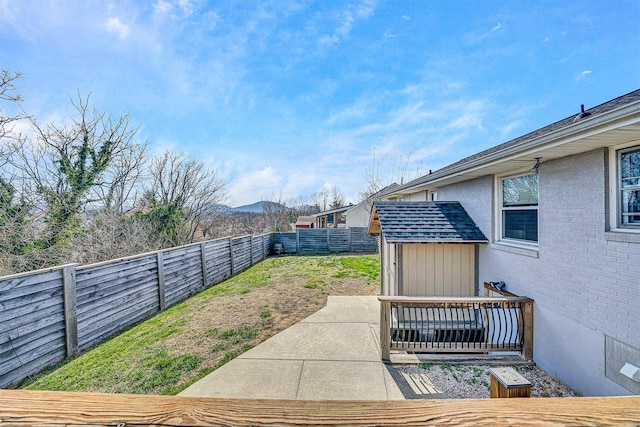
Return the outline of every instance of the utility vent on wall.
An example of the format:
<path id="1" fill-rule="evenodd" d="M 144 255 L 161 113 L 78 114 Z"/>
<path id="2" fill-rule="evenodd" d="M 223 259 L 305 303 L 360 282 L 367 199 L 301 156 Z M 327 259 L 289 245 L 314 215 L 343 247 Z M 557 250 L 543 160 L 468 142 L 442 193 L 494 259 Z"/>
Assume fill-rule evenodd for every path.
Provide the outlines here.
<path id="1" fill-rule="evenodd" d="M 634 394 L 640 395 L 640 383 L 631 378 L 625 374 L 625 366 L 629 365 L 636 366 L 640 366 L 640 350 L 620 341 L 605 335 L 605 376 L 617 384 Z"/>

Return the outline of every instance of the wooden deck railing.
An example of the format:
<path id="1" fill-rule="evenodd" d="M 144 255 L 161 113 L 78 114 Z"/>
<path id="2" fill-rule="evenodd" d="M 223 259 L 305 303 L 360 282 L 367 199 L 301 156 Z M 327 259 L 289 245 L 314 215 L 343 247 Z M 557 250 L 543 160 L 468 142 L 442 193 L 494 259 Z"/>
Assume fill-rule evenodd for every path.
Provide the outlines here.
<path id="1" fill-rule="evenodd" d="M 378 425 L 469 425 L 480 426 L 533 425 L 574 426 L 597 425 L 638 425 L 640 421 L 640 397 L 566 398 L 456 400 L 438 399 L 391 401 L 310 401 L 288 400 L 255 400 L 94 394 L 86 393 L 42 392 L 17 390 L 0 390 L 0 425 L 23 426 L 79 426 L 217 426 L 278 425 L 282 426 L 335 425 L 365 426 Z"/>
<path id="2" fill-rule="evenodd" d="M 391 350 L 438 353 L 476 353 L 499 352 L 520 352 L 524 360 L 533 360 L 533 300 L 525 297 L 402 297 L 380 296 L 381 310 L 381 347 L 383 360 L 389 360 Z"/>

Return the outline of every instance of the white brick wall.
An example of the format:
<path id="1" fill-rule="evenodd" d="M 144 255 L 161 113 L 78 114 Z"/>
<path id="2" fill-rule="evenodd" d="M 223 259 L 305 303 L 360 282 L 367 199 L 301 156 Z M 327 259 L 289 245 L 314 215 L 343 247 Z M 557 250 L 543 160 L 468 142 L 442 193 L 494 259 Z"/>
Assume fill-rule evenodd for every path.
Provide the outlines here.
<path id="1" fill-rule="evenodd" d="M 530 256 L 504 251 L 500 244 L 482 245 L 480 252 L 480 282 L 504 280 L 509 291 L 534 298 L 536 308 L 534 356 L 536 361 L 572 385 L 587 394 L 626 394 L 626 391 L 604 377 L 604 335 L 608 335 L 636 348 L 640 348 L 640 244 L 605 240 L 606 222 L 606 161 L 604 149 L 543 163 L 539 170 L 539 252 L 528 252 Z M 438 189 L 439 200 L 459 200 L 489 239 L 493 241 L 493 177 L 484 177 Z M 576 375 L 567 368 L 578 364 L 586 375 Z"/>

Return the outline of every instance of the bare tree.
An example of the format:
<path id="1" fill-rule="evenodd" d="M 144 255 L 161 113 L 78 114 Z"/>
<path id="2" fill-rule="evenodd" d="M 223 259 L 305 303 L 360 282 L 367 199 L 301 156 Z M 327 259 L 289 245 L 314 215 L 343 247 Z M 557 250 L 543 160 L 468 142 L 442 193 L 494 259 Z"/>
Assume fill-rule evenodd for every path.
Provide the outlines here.
<path id="1" fill-rule="evenodd" d="M 20 95 L 16 92 L 16 88 L 14 82 L 23 76 L 19 73 L 12 74 L 6 70 L 0 70 L 0 101 L 3 101 L 0 105 L 0 166 L 6 164 L 10 146 L 7 140 L 21 140 L 21 135 L 15 132 L 15 124 L 19 121 L 29 117 L 20 109 L 19 104 L 22 99 Z M 5 102 L 10 107 L 16 108 L 17 112 L 6 114 L 5 111 L 6 107 L 2 107 Z"/>
<path id="2" fill-rule="evenodd" d="M 128 155 L 137 129 L 130 126 L 128 114 L 115 119 L 109 114 L 90 107 L 89 97 L 83 98 L 78 93 L 78 99 L 71 101 L 79 116 L 66 123 L 59 124 L 51 123 L 45 126 L 39 125 L 33 117 L 30 120 L 36 135 L 35 140 L 23 141 L 14 144 L 14 154 L 11 158 L 12 165 L 19 173 L 25 190 L 40 196 L 40 204 L 46 211 L 46 230 L 40 242 L 40 247 L 49 248 L 63 242 L 69 242 L 79 230 L 80 216 L 88 205 L 100 201 L 95 197 L 97 188 L 111 185 L 105 180 L 105 171 L 112 165 L 114 160 Z"/>
<path id="3" fill-rule="evenodd" d="M 77 235 L 74 241 L 72 253 L 69 260 L 83 264 L 96 262 L 143 253 L 162 248 L 162 243 L 149 222 L 132 215 L 123 216 L 115 211 L 105 209 L 94 212 L 85 223 L 85 232 Z"/>
<path id="4" fill-rule="evenodd" d="M 273 196 L 271 201 L 263 201 L 263 211 L 262 216 L 266 224 L 266 231 L 279 232 L 290 231 L 291 227 L 290 225 L 292 221 L 291 214 L 286 202 L 283 197 L 281 192 L 277 197 Z"/>
<path id="5" fill-rule="evenodd" d="M 345 206 L 345 199 L 343 193 L 338 189 L 339 188 L 334 186 L 331 191 L 331 198 L 330 209 L 336 209 Z"/>
<path id="6" fill-rule="evenodd" d="M 376 149 L 374 146 L 373 153 L 373 160 L 372 165 L 370 169 L 365 169 L 363 173 L 365 181 L 365 185 L 363 189 L 360 193 L 361 199 L 364 200 L 368 198 L 374 194 L 380 191 L 384 186 L 383 180 L 380 170 L 382 166 L 382 161 L 377 160 L 376 153 Z"/>
<path id="7" fill-rule="evenodd" d="M 344 196 L 337 186 L 333 186 L 331 189 L 323 188 L 313 195 L 312 200 L 313 205 L 317 206 L 321 211 L 338 208 L 344 206 L 345 202 Z"/>
<path id="8" fill-rule="evenodd" d="M 150 180 L 150 186 L 146 189 L 144 199 L 144 207 L 152 213 L 157 214 L 157 218 L 147 217 L 158 222 L 158 226 L 164 227 L 165 235 L 168 244 L 180 245 L 193 242 L 203 237 L 203 228 L 207 225 L 206 220 L 226 198 L 225 183 L 219 176 L 217 170 L 205 168 L 205 163 L 188 158 L 185 154 L 167 151 L 151 161 L 149 170 Z"/>
<path id="9" fill-rule="evenodd" d="M 289 202 L 288 204 L 292 213 L 293 220 L 300 216 L 310 216 L 319 212 L 321 212 L 320 206 L 316 204 L 316 201 L 314 200 L 314 196 L 301 196 Z"/>
<path id="10" fill-rule="evenodd" d="M 325 211 L 328 209 L 329 203 L 329 194 L 327 190 L 323 189 L 315 193 L 313 197 L 313 203 L 319 207 L 320 211 Z"/>
<path id="11" fill-rule="evenodd" d="M 144 170 L 147 160 L 147 144 L 141 144 L 136 143 L 125 146 L 121 155 L 113 159 L 110 166 L 105 170 L 103 179 L 105 184 L 96 188 L 96 199 L 100 200 L 103 207 L 107 210 L 122 215 L 130 211 L 136 204 L 142 192 L 141 186 L 145 177 Z"/>
<path id="12" fill-rule="evenodd" d="M 377 159 L 375 146 L 374 148 L 372 164 L 370 168 L 363 171 L 363 175 L 366 183 L 360 193 L 361 200 L 365 200 L 395 182 L 402 184 L 411 180 L 417 178 L 421 175 L 421 165 L 417 166 L 415 172 L 412 174 L 409 173 L 409 166 L 411 162 L 412 153 L 410 152 L 405 156 L 396 156 L 390 169 L 385 174 L 384 161 Z"/>

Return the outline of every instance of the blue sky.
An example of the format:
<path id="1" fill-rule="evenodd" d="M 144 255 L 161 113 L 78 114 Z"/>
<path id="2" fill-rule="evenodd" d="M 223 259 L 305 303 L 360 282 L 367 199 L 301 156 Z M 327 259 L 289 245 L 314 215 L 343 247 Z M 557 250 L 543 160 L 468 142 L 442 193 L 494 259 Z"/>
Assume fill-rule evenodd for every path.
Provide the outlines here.
<path id="1" fill-rule="evenodd" d="M 640 4 L 639 0 L 582 1 L 284 1 L 113 0 L 109 1 L 61 0 L 56 1 L 0 0 L 0 68 L 24 73 L 18 85 L 26 110 L 44 121 L 71 117 L 70 95 L 91 93 L 94 105 L 115 115 L 130 113 L 132 122 L 141 125 L 137 139 L 149 142 L 153 151 L 175 148 L 205 162 L 226 180 L 232 206 L 280 196 L 291 199 L 336 186 L 354 203 L 364 186 L 364 172 L 372 168 L 375 156 L 380 174 L 398 182 L 403 169 L 405 181 L 578 112 L 581 104 L 590 107 L 640 88 Z"/>

